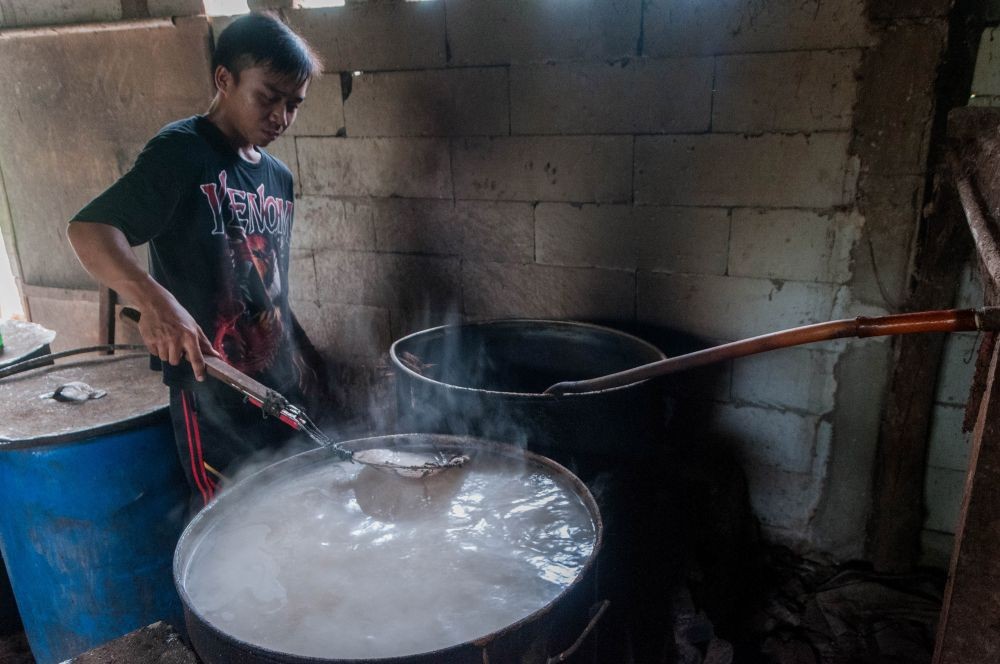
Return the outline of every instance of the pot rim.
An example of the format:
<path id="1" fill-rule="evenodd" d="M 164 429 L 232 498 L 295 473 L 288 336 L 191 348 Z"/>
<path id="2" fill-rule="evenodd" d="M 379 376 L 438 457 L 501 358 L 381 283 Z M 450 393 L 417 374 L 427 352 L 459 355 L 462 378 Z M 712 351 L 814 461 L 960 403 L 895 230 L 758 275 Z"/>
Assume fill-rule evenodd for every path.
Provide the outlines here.
<path id="1" fill-rule="evenodd" d="M 417 338 L 437 333 L 445 334 L 448 330 L 506 324 L 520 323 L 554 325 L 595 330 L 627 339 L 651 350 L 662 359 L 667 359 L 667 355 L 655 345 L 637 336 L 606 326 L 586 322 L 533 318 L 510 318 L 506 319 L 491 319 L 461 323 L 447 324 L 411 333 L 393 342 L 389 350 L 390 359 L 395 369 L 402 371 L 415 380 L 449 389 L 510 398 L 543 399 L 566 399 L 591 395 L 611 393 L 645 383 L 652 379 L 645 379 L 624 385 L 605 389 L 559 395 L 547 394 L 540 392 L 519 392 L 485 389 L 452 384 L 436 380 L 420 374 L 406 366 L 399 358 L 397 351 L 399 346 Z"/>
<path id="2" fill-rule="evenodd" d="M 520 619 L 493 632 L 433 651 L 380 658 L 335 659 L 293 654 L 270 649 L 246 641 L 225 632 L 203 616 L 192 603 L 182 580 L 184 565 L 197 549 L 182 551 L 191 548 L 190 542 L 199 543 L 197 538 L 204 538 L 218 524 L 200 525 L 225 497 L 238 489 L 242 491 L 266 474 L 280 474 L 276 467 L 285 464 L 295 467 L 319 462 L 305 457 L 330 452 L 325 448 L 318 448 L 299 453 L 271 464 L 240 480 L 212 499 L 185 527 L 175 548 L 173 559 L 173 580 L 185 612 L 197 619 L 201 625 L 237 647 L 285 662 L 293 662 L 305 664 L 339 662 L 358 664 L 371 663 L 386 664 L 411 661 L 414 657 L 429 658 L 445 657 L 459 649 L 469 647 L 485 647 L 494 641 L 543 616 L 580 584 L 592 572 L 603 545 L 603 520 L 597 503 L 586 484 L 564 466 L 549 458 L 512 444 L 477 437 L 427 433 L 398 433 L 344 441 L 339 444 L 349 449 L 358 450 L 384 446 L 385 441 L 404 440 L 412 437 L 446 447 L 460 448 L 473 453 L 487 452 L 545 466 L 567 481 L 584 504 L 594 523 L 595 537 L 594 546 L 584 565 L 574 579 L 546 604 Z M 471 443 L 478 449 L 466 450 L 467 443 Z"/>

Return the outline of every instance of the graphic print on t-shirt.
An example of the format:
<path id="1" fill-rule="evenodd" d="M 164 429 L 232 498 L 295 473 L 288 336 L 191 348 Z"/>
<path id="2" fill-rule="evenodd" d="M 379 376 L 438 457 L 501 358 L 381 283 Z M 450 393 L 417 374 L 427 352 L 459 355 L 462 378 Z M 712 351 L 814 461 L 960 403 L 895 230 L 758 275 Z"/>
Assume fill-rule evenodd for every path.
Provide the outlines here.
<path id="1" fill-rule="evenodd" d="M 248 374 L 258 374 L 270 368 L 277 358 L 283 337 L 288 331 L 284 329 L 287 301 L 281 297 L 284 288 L 278 262 L 287 242 L 293 202 L 266 194 L 263 183 L 254 191 L 244 191 L 227 186 L 227 174 L 225 169 L 218 174 L 218 182 L 199 185 L 212 212 L 213 226 L 211 234 L 226 236 L 229 261 L 221 266 L 221 284 L 212 344 L 229 364 Z"/>

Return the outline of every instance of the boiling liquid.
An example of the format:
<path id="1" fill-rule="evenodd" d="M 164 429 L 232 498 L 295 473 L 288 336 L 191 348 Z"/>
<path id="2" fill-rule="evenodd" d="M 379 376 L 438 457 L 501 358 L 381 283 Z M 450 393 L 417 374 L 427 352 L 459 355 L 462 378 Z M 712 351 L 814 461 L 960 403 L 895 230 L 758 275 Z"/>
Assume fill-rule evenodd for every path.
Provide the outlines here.
<path id="1" fill-rule="evenodd" d="M 509 625 L 545 606 L 576 578 L 592 552 L 596 538 L 593 520 L 577 495 L 542 467 L 481 455 L 465 466 L 420 481 L 346 463 L 322 465 L 295 479 L 260 489 L 216 524 L 199 545 L 189 564 L 184 584 L 194 608 L 211 623 L 238 639 L 282 653 L 329 658 L 377 658 L 430 652 L 481 637 Z"/>

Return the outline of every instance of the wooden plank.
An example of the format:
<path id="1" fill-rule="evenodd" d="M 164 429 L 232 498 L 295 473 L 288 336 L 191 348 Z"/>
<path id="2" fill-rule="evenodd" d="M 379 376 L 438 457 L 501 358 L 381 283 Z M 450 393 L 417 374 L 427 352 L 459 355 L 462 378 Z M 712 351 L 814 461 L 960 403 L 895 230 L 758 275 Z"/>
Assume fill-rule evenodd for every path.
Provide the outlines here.
<path id="1" fill-rule="evenodd" d="M 956 534 L 956 542 L 939 625 L 933 664 L 962 664 L 1000 661 L 1000 568 L 1000 483 L 1000 386 L 997 382 L 1000 368 L 1000 346 L 995 346 L 990 360 L 988 377 L 973 435 L 973 446 L 962 509 Z"/>

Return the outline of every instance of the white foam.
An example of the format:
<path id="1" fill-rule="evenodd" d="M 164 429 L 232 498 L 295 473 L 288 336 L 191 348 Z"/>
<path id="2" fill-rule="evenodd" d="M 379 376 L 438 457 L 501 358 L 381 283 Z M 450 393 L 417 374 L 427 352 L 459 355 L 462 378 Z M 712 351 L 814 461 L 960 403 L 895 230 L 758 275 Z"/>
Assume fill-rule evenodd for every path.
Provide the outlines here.
<path id="1" fill-rule="evenodd" d="M 262 647 L 290 654 L 331 658 L 378 658 L 423 653 L 470 641 L 505 627 L 545 606 L 576 578 L 592 552 L 596 538 L 593 521 L 579 497 L 544 468 L 481 455 L 465 466 L 420 481 L 346 463 L 323 465 L 294 480 L 260 490 L 220 520 L 199 545 L 189 565 L 184 585 L 196 610 L 227 634 Z"/>

